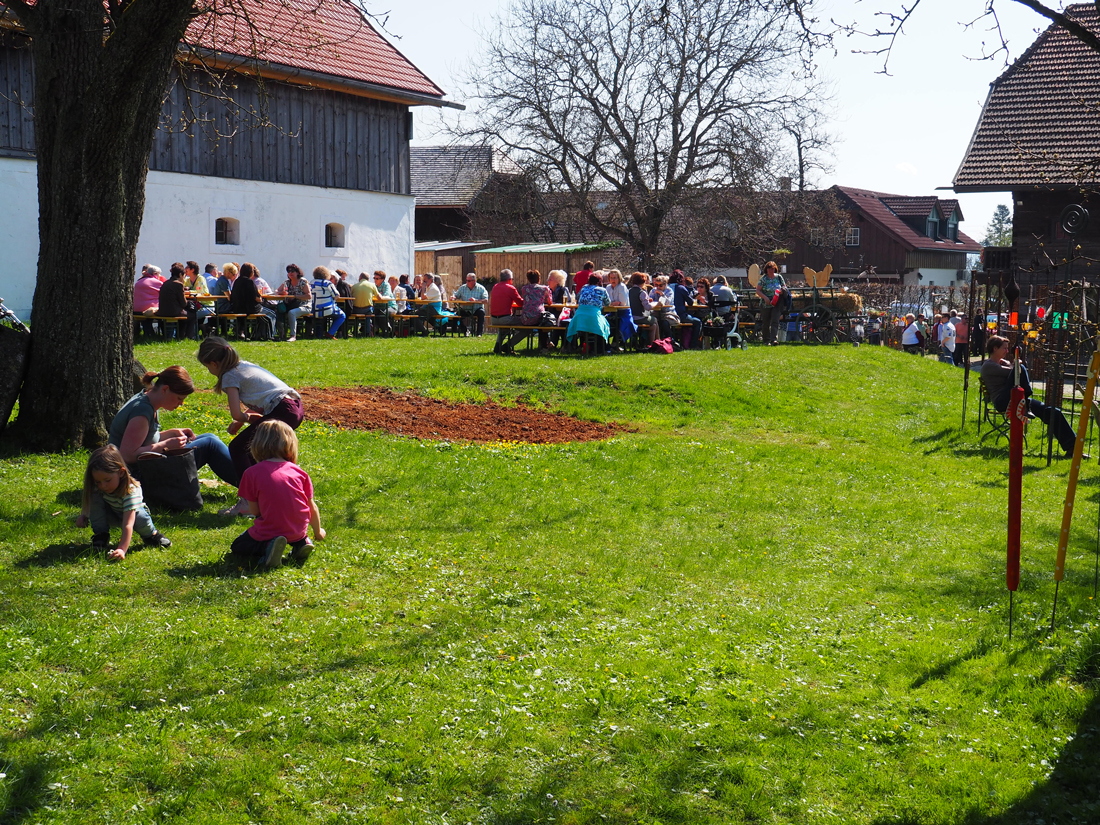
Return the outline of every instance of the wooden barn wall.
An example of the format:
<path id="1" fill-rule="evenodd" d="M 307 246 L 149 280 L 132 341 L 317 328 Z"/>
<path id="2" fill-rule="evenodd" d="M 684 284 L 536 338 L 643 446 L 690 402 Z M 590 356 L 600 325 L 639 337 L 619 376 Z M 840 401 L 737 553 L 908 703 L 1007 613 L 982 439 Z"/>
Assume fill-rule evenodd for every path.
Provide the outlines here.
<path id="1" fill-rule="evenodd" d="M 228 81 L 195 71 L 173 74 L 150 157 L 150 170 L 411 195 L 408 144 L 408 107 L 337 92 L 256 79 L 240 75 L 227 75 Z M 34 61 L 25 38 L 0 34 L 0 155 L 34 157 L 33 103 Z"/>
<path id="2" fill-rule="evenodd" d="M 416 251 L 414 263 L 415 273 L 421 274 L 435 271 L 435 251 Z"/>
<path id="3" fill-rule="evenodd" d="M 1100 259 L 1100 192 L 1077 189 L 1072 191 L 1043 190 L 1014 192 L 1013 229 L 1013 256 L 1017 271 L 1017 281 L 1022 284 L 1031 283 L 1033 276 L 1036 283 L 1047 283 L 1049 278 L 1059 282 L 1067 278 L 1100 281 L 1100 272 L 1095 264 L 1090 266 L 1083 260 L 1072 261 L 1068 267 L 1064 262 L 1071 257 L 1071 249 L 1080 246 L 1075 252 L 1077 257 Z M 1089 212 L 1090 218 L 1086 229 L 1071 238 L 1059 229 L 1062 211 L 1070 204 L 1082 205 Z"/>
<path id="4" fill-rule="evenodd" d="M 838 273 L 854 274 L 865 270 L 868 265 L 875 266 L 877 272 L 882 274 L 901 273 L 905 271 L 906 250 L 893 236 L 870 222 L 860 212 L 850 214 L 848 227 L 860 228 L 860 244 L 856 246 L 845 246 L 843 237 L 839 238 L 840 246 L 813 246 L 809 244 L 808 237 L 800 238 L 792 244 L 792 254 L 788 260 L 788 271 L 799 273 L 807 266 L 819 272 L 829 262 Z"/>
<path id="5" fill-rule="evenodd" d="M 407 107 L 332 91 L 298 86 L 229 74 L 229 82 L 218 85 L 220 78 L 193 71 L 173 76 L 150 159 L 150 169 L 221 177 L 402 194 L 410 194 Z"/>
<path id="6" fill-rule="evenodd" d="M 501 270 L 506 268 L 512 270 L 517 286 L 526 283 L 525 274 L 532 269 L 538 270 L 542 276 L 542 283 L 546 283 L 548 274 L 551 270 L 560 269 L 571 275 L 580 269 L 584 262 L 590 260 L 594 262 L 597 268 L 603 268 L 603 250 L 589 252 L 575 253 L 475 253 L 475 265 L 478 276 L 482 278 L 496 278 Z"/>
<path id="7" fill-rule="evenodd" d="M 912 270 L 923 268 L 927 269 L 931 268 L 963 270 L 966 266 L 967 253 L 954 251 L 913 250 L 906 255 L 906 267 Z"/>
<path id="8" fill-rule="evenodd" d="M 34 151 L 33 97 L 34 89 L 34 67 L 28 39 L 9 33 L 0 33 L 0 156 L 33 157 Z"/>
<path id="9" fill-rule="evenodd" d="M 420 274 L 430 273 L 441 275 L 444 284 L 449 294 L 461 286 L 465 279 L 465 272 L 474 271 L 474 252 L 459 250 L 451 250 L 435 251 L 429 250 L 415 252 L 415 273 Z"/>

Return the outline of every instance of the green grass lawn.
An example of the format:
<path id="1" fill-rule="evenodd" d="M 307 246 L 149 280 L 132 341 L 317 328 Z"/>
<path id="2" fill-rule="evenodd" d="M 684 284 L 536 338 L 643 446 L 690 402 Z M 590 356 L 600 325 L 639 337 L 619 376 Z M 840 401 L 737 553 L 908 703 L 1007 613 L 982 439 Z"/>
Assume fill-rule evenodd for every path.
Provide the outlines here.
<path id="1" fill-rule="evenodd" d="M 1054 559 L 1069 462 L 1025 459 L 1023 560 L 1014 640 L 1008 643 L 1004 560 L 1007 453 L 976 436 L 973 410 L 961 434 L 961 372 L 948 366 L 882 349 L 802 346 L 584 360 L 488 357 L 489 339 L 244 344 L 241 352 L 296 385 L 378 384 L 456 400 L 521 401 L 592 420 L 628 422 L 637 430 L 606 442 L 553 446 L 420 442 L 305 423 L 298 433 L 329 538 L 305 565 L 257 575 L 222 559 L 244 522 L 218 518 L 234 491 L 216 488 L 202 513 L 153 515 L 174 544 L 109 565 L 74 525 L 85 454 L 22 455 L 8 442 L 0 466 L 0 822 L 739 823 L 1096 823 L 1100 818 L 1100 624 L 1093 586 L 1100 476 L 1095 462 L 1084 466 L 1056 632 L 1049 633 Z M 222 398 L 201 392 L 162 424 L 223 433 L 229 419 Z M 137 355 L 151 369 L 182 362 L 203 388 L 213 385 L 187 345 L 151 345 Z"/>

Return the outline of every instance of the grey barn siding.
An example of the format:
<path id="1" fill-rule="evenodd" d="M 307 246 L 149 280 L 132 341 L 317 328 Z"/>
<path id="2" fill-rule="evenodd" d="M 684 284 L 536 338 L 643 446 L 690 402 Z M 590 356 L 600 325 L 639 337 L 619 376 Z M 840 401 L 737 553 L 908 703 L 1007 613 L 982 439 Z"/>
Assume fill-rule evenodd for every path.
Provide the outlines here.
<path id="1" fill-rule="evenodd" d="M 173 74 L 150 156 L 150 170 L 250 180 L 411 195 L 408 150 L 408 106 L 338 92 L 233 74 L 216 76 L 193 70 Z M 0 155 L 33 157 L 33 56 L 25 38 L 0 35 Z"/>
<path id="2" fill-rule="evenodd" d="M 223 177 L 402 194 L 410 194 L 408 173 L 406 106 L 321 89 L 297 86 L 238 75 L 213 78 L 194 71 L 173 78 L 150 160 L 150 169 Z"/>
<path id="3" fill-rule="evenodd" d="M 0 33 L 0 156 L 32 157 L 34 152 L 34 134 L 32 105 L 34 89 L 33 61 L 27 39 Z"/>

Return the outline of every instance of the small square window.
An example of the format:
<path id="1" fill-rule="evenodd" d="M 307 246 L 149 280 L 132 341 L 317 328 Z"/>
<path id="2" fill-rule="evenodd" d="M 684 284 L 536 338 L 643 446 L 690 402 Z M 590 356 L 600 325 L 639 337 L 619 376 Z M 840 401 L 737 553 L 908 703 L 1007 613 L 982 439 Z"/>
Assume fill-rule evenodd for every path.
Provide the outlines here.
<path id="1" fill-rule="evenodd" d="M 240 225 L 237 219 L 225 217 L 215 219 L 215 245 L 231 245 L 235 246 L 240 244 Z"/>
<path id="2" fill-rule="evenodd" d="M 851 247 L 860 245 L 860 229 L 858 228 L 851 227 L 846 230 L 845 245 Z"/>
<path id="3" fill-rule="evenodd" d="M 345 230 L 344 226 L 338 223 L 330 223 L 325 226 L 325 248 L 343 248 L 345 245 Z"/>

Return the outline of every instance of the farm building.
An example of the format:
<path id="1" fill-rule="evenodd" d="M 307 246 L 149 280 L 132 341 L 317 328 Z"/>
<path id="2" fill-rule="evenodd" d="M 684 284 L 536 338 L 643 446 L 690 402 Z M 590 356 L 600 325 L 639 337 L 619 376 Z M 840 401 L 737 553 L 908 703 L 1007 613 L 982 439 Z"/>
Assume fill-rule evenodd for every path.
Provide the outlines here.
<path id="1" fill-rule="evenodd" d="M 805 266 L 818 271 L 831 263 L 836 280 L 844 281 L 861 277 L 895 281 L 911 286 L 951 286 L 966 267 L 967 255 L 980 252 L 982 246 L 959 230 L 963 217 L 957 200 L 926 196 L 901 196 L 842 186 L 834 186 L 829 191 L 835 194 L 845 215 L 844 225 L 832 227 L 807 227 L 808 232 L 793 243 L 789 262 L 791 271 L 799 274 Z"/>
<path id="2" fill-rule="evenodd" d="M 1010 259 L 998 263 L 1006 269 L 1014 268 L 1018 285 L 1087 277 L 1093 268 L 1079 258 L 1100 259 L 1100 191 L 1096 186 L 1097 168 L 1096 146 L 1100 140 L 1100 54 L 1054 23 L 1004 73 L 993 82 L 969 146 L 953 182 L 955 192 L 1011 192 L 1013 201 L 1013 245 Z M 1100 15 L 1093 3 L 1068 6 L 1065 13 L 1095 32 L 1100 32 Z M 1063 219 L 1070 207 L 1082 208 L 1089 218 L 1069 225 L 1069 232 Z"/>
<path id="3" fill-rule="evenodd" d="M 413 129 L 412 106 L 456 106 L 444 99 L 444 92 L 385 40 L 354 5 L 344 0 L 324 0 L 306 14 L 287 6 L 247 2 L 248 21 L 230 15 L 198 20 L 191 28 L 163 103 L 160 128 L 150 155 L 145 210 L 136 259 L 162 266 L 191 259 L 200 262 L 252 261 L 271 283 L 280 282 L 289 261 L 306 268 L 321 264 L 350 270 L 413 271 L 415 204 L 410 175 L 409 144 Z M 9 16 L 0 17 L 0 248 L 0 274 L 5 302 L 23 316 L 30 314 L 37 264 L 37 183 L 34 134 L 33 45 Z"/>

